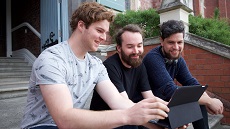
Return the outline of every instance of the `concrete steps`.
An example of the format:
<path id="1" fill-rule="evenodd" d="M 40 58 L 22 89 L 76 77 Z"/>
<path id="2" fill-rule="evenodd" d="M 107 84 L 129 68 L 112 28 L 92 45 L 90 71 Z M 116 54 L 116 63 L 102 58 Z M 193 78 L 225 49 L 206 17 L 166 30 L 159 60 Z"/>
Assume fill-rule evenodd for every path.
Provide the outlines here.
<path id="1" fill-rule="evenodd" d="M 31 72 L 32 66 L 22 58 L 8 57 L 0 57 L 0 115 L 1 113 L 0 122 L 0 129 L 19 129 L 20 127 L 21 118 L 23 117 L 23 113 L 24 107 L 26 104 L 26 97 L 28 89 L 29 79 Z"/>
<path id="2" fill-rule="evenodd" d="M 30 64 L 23 59 L 25 58 L 11 57 L 0 57 L 0 100 L 3 99 L 5 99 L 17 97 L 26 96 L 28 88 L 29 79 L 31 72 L 32 66 L 28 65 Z"/>
<path id="3" fill-rule="evenodd" d="M 209 115 L 211 114 L 208 115 L 209 125 L 210 129 L 230 129 L 230 126 L 226 125 L 222 125 L 220 122 L 220 121 L 223 117 L 223 115 Z M 192 125 L 190 123 L 190 126 L 186 129 L 194 129 Z"/>

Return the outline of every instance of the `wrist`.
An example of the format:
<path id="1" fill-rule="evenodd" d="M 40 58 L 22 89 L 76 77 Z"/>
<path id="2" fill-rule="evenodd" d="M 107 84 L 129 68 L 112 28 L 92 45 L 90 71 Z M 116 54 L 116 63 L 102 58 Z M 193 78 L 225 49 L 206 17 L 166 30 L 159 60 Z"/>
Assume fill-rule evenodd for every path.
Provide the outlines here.
<path id="1" fill-rule="evenodd" d="M 203 105 L 208 106 L 212 104 L 213 99 L 207 95 L 206 91 L 201 97 L 199 101 L 200 104 Z"/>
<path id="2" fill-rule="evenodd" d="M 131 121 L 131 120 L 129 116 L 127 111 L 129 110 L 121 110 L 121 114 L 122 118 L 121 116 L 121 121 L 123 125 L 130 125 Z"/>

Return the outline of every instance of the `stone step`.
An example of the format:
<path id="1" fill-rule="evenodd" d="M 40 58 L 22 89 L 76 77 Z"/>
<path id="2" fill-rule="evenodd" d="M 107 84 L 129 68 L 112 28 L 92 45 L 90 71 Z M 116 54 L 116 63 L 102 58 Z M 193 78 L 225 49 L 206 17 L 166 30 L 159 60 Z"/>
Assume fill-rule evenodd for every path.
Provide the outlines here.
<path id="1" fill-rule="evenodd" d="M 32 71 L 31 68 L 23 69 L 20 68 L 16 69 L 12 69 L 14 70 L 10 69 L 0 69 L 0 73 L 7 73 L 5 72 L 9 73 L 20 72 L 31 72 Z"/>
<path id="2" fill-rule="evenodd" d="M 31 72 L 32 71 L 6 71 L 4 72 L 0 72 L 0 77 L 5 76 L 5 77 L 18 76 L 30 76 Z"/>
<path id="3" fill-rule="evenodd" d="M 210 129 L 230 129 L 230 125 L 226 125 L 220 124 L 220 121 L 217 125 Z"/>
<path id="4" fill-rule="evenodd" d="M 25 96 L 27 95 L 27 93 L 29 81 L 19 81 L 17 82 L 1 82 L 0 85 L 0 100 L 2 99 L 6 99 Z"/>
<path id="5" fill-rule="evenodd" d="M 0 91 L 0 100 L 5 99 L 15 98 L 18 97 L 22 97 L 27 95 L 28 87 L 29 86 L 24 87 L 26 86 L 22 87 L 24 86 L 17 86 L 19 87 L 7 88 L 1 88 Z"/>
<path id="6" fill-rule="evenodd" d="M 28 66 L 29 65 L 28 62 L 20 61 L 22 62 L 0 62 L 0 66 L 4 67 L 6 66 L 10 67 L 8 66 Z"/>
<path id="7" fill-rule="evenodd" d="M 220 121 L 223 117 L 224 116 L 220 114 L 218 115 L 214 115 L 208 114 L 209 128 L 212 129 L 223 129 L 221 128 L 222 126 L 220 125 Z M 187 129 L 194 129 L 191 123 Z"/>
<path id="8" fill-rule="evenodd" d="M 29 81 L 18 81 L 16 82 L 4 82 L 0 83 L 0 91 L 1 89 L 5 89 L 9 88 L 9 89 L 21 87 L 28 87 Z"/>
<path id="9" fill-rule="evenodd" d="M 0 62 L 6 62 L 19 61 L 24 61 L 25 59 L 24 58 L 16 57 L 0 57 Z"/>
<path id="10" fill-rule="evenodd" d="M 1 64 L 2 62 L 9 63 L 13 62 L 16 63 L 20 62 L 18 63 L 23 62 L 27 62 L 23 59 L 12 59 L 8 58 L 10 59 L 0 59 Z"/>
<path id="11" fill-rule="evenodd" d="M 18 66 L 20 65 L 12 66 L 4 65 L 0 65 L 0 69 L 1 71 L 8 70 L 22 70 L 27 69 L 31 70 L 32 68 L 32 66 L 27 66 L 29 65 L 23 66 Z"/>
<path id="12" fill-rule="evenodd" d="M 6 76 L 8 77 L 4 76 L 0 76 L 0 83 L 10 82 L 14 82 L 25 81 L 29 81 L 30 76 Z"/>
<path id="13" fill-rule="evenodd" d="M 208 118 L 209 122 L 209 125 L 210 129 L 214 129 L 215 126 L 219 124 L 220 121 L 223 117 L 223 115 L 210 115 L 210 113 Z"/>

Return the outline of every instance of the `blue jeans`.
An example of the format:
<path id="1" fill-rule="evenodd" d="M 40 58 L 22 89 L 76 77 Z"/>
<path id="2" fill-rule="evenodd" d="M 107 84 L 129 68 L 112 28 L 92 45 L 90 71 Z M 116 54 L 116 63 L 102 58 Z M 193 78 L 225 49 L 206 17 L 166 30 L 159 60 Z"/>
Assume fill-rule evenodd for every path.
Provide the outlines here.
<path id="1" fill-rule="evenodd" d="M 126 126 L 121 126 L 113 129 L 148 129 L 143 126 L 141 126 L 129 125 L 124 125 Z"/>
<path id="2" fill-rule="evenodd" d="M 192 123 L 194 128 L 195 129 L 209 129 L 208 120 L 208 115 L 206 107 L 204 105 L 200 105 L 201 110 L 203 117 L 203 119 L 198 120 Z"/>
<path id="3" fill-rule="evenodd" d="M 56 126 L 47 126 L 49 125 L 46 126 L 42 125 L 44 126 L 39 126 L 31 128 L 29 129 L 58 129 L 58 127 Z"/>

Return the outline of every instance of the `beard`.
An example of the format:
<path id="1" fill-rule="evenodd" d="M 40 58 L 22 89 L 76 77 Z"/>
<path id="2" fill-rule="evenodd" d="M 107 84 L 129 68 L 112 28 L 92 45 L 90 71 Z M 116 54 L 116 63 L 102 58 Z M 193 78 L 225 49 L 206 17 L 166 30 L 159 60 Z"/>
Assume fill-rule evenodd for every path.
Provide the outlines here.
<path id="1" fill-rule="evenodd" d="M 140 66 L 141 62 L 142 64 L 143 57 L 143 53 L 134 54 L 126 55 L 122 49 L 121 50 L 121 57 L 124 62 L 134 68 L 135 68 L 139 66 Z M 137 58 L 132 58 L 132 56 L 137 56 L 138 54 L 139 58 L 135 59 Z"/>
<path id="2" fill-rule="evenodd" d="M 166 52 L 163 46 L 162 45 L 162 49 L 163 53 L 167 59 L 174 60 L 180 59 L 179 58 L 181 54 L 181 52 L 180 50 L 178 56 L 175 57 L 170 54 L 170 52 Z"/>

